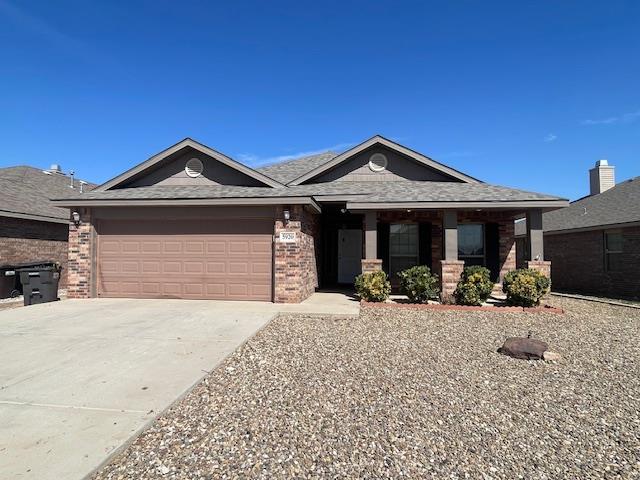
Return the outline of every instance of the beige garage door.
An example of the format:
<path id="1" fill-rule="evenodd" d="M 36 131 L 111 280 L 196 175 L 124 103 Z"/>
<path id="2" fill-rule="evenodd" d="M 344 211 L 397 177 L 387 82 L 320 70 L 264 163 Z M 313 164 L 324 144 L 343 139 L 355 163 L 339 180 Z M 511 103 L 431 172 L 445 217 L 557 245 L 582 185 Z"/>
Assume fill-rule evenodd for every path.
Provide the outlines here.
<path id="1" fill-rule="evenodd" d="M 185 220 L 146 221 L 142 220 L 110 220 L 100 222 L 97 227 L 98 239 L 97 259 L 98 295 L 104 297 L 161 298 L 250 300 L 271 300 L 272 270 L 272 238 L 273 222 L 268 220 L 191 219 Z"/>

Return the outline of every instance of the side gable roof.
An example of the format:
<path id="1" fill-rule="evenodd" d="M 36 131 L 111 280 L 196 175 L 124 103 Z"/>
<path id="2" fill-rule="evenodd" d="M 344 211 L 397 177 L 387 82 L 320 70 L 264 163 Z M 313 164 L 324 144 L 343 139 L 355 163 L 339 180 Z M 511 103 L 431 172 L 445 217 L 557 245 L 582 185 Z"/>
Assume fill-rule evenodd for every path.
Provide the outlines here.
<path id="1" fill-rule="evenodd" d="M 190 138 L 186 138 L 181 141 L 146 160 L 114 178 L 97 187 L 96 191 L 104 191 L 112 189 L 123 184 L 134 177 L 151 168 L 169 156 L 185 148 L 190 147 L 209 156 L 222 163 L 270 187 L 283 187 L 284 185 L 277 181 L 247 166 L 242 164 L 215 150 Z"/>
<path id="2" fill-rule="evenodd" d="M 307 172 L 287 184 L 289 185 L 298 185 L 312 179 L 342 163 L 361 152 L 377 144 L 382 145 L 389 149 L 394 150 L 444 174 L 466 183 L 482 183 L 481 181 L 440 163 L 428 157 L 381 136 L 377 135 L 362 143 Z"/>

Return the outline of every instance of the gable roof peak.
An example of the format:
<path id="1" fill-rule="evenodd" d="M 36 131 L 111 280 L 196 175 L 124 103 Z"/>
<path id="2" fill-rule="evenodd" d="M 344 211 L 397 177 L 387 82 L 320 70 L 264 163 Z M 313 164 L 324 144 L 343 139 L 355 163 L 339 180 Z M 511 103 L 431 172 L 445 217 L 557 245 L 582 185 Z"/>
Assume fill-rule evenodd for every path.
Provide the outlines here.
<path id="1" fill-rule="evenodd" d="M 241 163 L 222 153 L 211 148 L 204 144 L 186 136 L 185 138 L 156 154 L 139 164 L 99 186 L 96 190 L 101 191 L 109 190 L 121 185 L 134 177 L 151 168 L 166 158 L 182 150 L 188 146 L 240 172 L 249 177 L 254 178 L 268 187 L 284 187 L 284 185 L 277 181 L 252 168 Z"/>
<path id="2" fill-rule="evenodd" d="M 395 151 L 439 172 L 466 183 L 482 183 L 480 180 L 465 174 L 453 168 L 447 166 L 429 157 L 402 145 L 379 134 L 376 134 L 363 142 L 348 150 L 336 156 L 330 161 L 323 164 L 307 172 L 290 182 L 286 185 L 298 185 L 312 179 L 344 162 L 352 157 L 373 146 L 378 144 Z"/>

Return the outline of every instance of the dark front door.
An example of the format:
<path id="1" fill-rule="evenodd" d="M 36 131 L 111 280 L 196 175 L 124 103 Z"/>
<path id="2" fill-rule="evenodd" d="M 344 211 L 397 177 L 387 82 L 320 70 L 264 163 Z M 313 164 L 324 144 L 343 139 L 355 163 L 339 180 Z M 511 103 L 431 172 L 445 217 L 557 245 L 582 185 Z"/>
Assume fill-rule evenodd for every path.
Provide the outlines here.
<path id="1" fill-rule="evenodd" d="M 355 266 L 355 235 L 359 236 L 360 241 L 359 245 L 360 251 L 358 259 L 358 273 L 360 273 L 362 253 L 362 236 L 363 216 L 343 211 L 344 206 L 328 205 L 323 205 L 323 211 L 321 219 L 322 244 L 321 251 L 321 263 L 322 267 L 321 280 L 321 286 L 324 288 L 336 286 L 345 283 L 347 269 L 354 270 Z M 354 239 L 348 246 L 353 250 L 345 250 L 346 244 L 340 249 L 340 240 L 347 237 Z M 340 257 L 345 257 L 346 264 L 341 264 Z M 346 284 L 352 284 L 354 280 L 349 280 Z"/>

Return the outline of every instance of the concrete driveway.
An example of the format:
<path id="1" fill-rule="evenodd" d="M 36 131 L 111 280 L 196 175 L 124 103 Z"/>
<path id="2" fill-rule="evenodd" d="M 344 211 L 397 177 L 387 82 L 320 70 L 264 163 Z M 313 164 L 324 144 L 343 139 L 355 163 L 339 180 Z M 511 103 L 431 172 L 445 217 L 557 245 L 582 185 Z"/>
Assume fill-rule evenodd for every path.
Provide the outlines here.
<path id="1" fill-rule="evenodd" d="M 116 449 L 147 424 L 229 354 L 276 315 L 278 310 L 271 304 L 244 302 L 224 302 L 169 300 L 96 299 L 92 300 L 73 300 L 0 311 L 0 470 L 2 478 L 65 479 L 80 479 L 97 467 Z"/>

